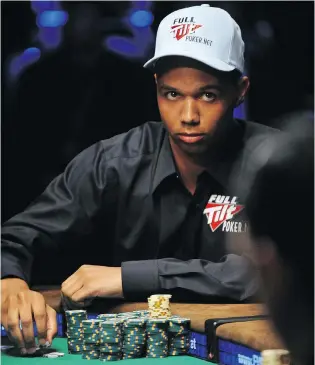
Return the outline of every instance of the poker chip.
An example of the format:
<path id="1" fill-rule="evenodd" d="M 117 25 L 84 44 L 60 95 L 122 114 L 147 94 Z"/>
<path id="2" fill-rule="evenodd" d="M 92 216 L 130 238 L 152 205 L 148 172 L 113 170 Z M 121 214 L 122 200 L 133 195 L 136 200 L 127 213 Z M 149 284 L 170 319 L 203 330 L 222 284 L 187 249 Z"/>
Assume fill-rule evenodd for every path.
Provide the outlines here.
<path id="1" fill-rule="evenodd" d="M 169 329 L 168 327 L 169 332 L 178 334 L 188 334 L 190 330 L 190 319 L 186 318 L 178 317 L 174 317 L 174 316 L 169 319 Z"/>
<path id="2" fill-rule="evenodd" d="M 181 317 L 177 315 L 171 315 L 169 300 L 170 302 L 171 295 L 161 295 L 157 294 L 148 298 L 149 310 L 142 310 L 120 313 L 108 313 L 98 314 L 96 319 L 87 320 L 87 311 L 83 310 L 70 310 L 65 312 L 67 324 L 67 334 L 68 352 L 71 354 L 81 354 L 82 359 L 91 360 L 97 359 L 101 361 L 118 361 L 124 359 L 132 359 L 144 357 L 151 358 L 164 358 L 168 356 L 180 356 L 188 353 L 189 345 L 190 319 Z M 52 358 L 63 356 L 55 352 L 55 353 L 46 354 L 45 357 Z M 272 363 L 267 362 L 262 365 L 269 365 Z M 282 363 L 276 363 L 276 365 L 285 365 Z"/>
<path id="3" fill-rule="evenodd" d="M 146 319 L 142 318 L 125 318 L 123 325 L 123 346 L 122 350 L 123 354 L 123 359 L 131 359 L 136 358 L 143 357 L 145 353 L 146 341 Z"/>
<path id="4" fill-rule="evenodd" d="M 124 319 L 133 318 L 137 318 L 140 316 L 138 315 L 133 312 L 126 312 L 124 313 L 119 313 L 117 316 L 117 318 Z"/>
<path id="5" fill-rule="evenodd" d="M 63 357 L 64 355 L 64 353 L 58 352 L 52 352 L 50 353 L 44 354 L 43 357 L 48 358 L 54 358 Z"/>
<path id="6" fill-rule="evenodd" d="M 122 359 L 120 355 L 110 354 L 104 355 L 106 354 L 100 354 L 99 360 L 100 358 L 100 360 L 105 362 L 106 361 L 118 361 Z"/>
<path id="7" fill-rule="evenodd" d="M 147 343 L 146 358 L 163 358 L 168 356 L 168 331 L 169 323 L 167 319 L 153 319 L 151 318 L 147 320 L 146 327 L 147 339 Z"/>
<path id="8" fill-rule="evenodd" d="M 96 319 L 97 318 L 98 319 L 105 320 L 114 318 L 118 318 L 116 317 L 119 315 L 110 313 L 108 314 L 101 314 L 97 315 Z"/>
<path id="9" fill-rule="evenodd" d="M 99 358 L 102 361 L 116 361 L 121 360 L 122 356 L 122 326 L 124 322 L 121 318 L 109 318 L 100 324 L 100 335 L 99 337 L 100 341 L 100 345 L 99 349 L 100 353 Z"/>
<path id="10" fill-rule="evenodd" d="M 83 342 L 84 344 L 82 350 L 82 359 L 90 360 L 95 359 L 99 359 L 100 353 L 100 349 L 99 351 L 100 345 L 100 326 L 103 320 L 99 319 L 93 319 L 89 320 L 82 320 L 83 332 Z"/>
<path id="11" fill-rule="evenodd" d="M 140 317 L 145 317 L 149 316 L 149 311 L 147 310 L 141 310 L 137 311 L 130 312 L 133 313 L 134 316 L 138 317 L 142 318 Z"/>
<path id="12" fill-rule="evenodd" d="M 67 336 L 68 354 L 80 354 L 83 350 L 83 342 L 84 338 L 83 333 L 83 328 L 82 321 L 87 319 L 87 312 L 84 310 L 70 310 L 65 312 L 67 327 Z"/>
<path id="13" fill-rule="evenodd" d="M 100 352 L 95 350 L 96 351 L 82 352 L 82 359 L 88 360 L 99 359 L 100 355 Z"/>
<path id="14" fill-rule="evenodd" d="M 149 317 L 152 318 L 167 318 L 171 317 L 170 302 L 171 295 L 167 295 L 157 294 L 155 295 L 151 295 L 148 299 L 149 313 Z"/>
<path id="15" fill-rule="evenodd" d="M 168 338 L 169 336 L 169 356 L 177 356 L 184 355 L 188 353 L 190 341 L 189 343 L 190 319 L 186 318 L 177 317 L 174 316 L 169 319 Z"/>

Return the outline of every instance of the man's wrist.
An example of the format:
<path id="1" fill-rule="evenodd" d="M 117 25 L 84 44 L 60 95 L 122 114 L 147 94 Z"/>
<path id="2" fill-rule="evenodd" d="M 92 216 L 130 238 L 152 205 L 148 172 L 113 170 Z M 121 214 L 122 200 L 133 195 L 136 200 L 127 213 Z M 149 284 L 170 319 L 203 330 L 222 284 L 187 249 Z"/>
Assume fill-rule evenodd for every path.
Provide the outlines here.
<path id="1" fill-rule="evenodd" d="M 122 267 L 116 267 L 117 271 L 117 293 L 114 294 L 114 297 L 122 298 L 124 297 L 123 292 L 122 275 Z"/>
<path id="2" fill-rule="evenodd" d="M 27 282 L 22 279 L 15 277 L 6 277 L 2 279 L 1 280 L 1 290 L 3 291 L 12 290 L 16 291 L 16 290 L 20 291 L 21 290 L 25 290 L 29 289 L 29 286 Z"/>

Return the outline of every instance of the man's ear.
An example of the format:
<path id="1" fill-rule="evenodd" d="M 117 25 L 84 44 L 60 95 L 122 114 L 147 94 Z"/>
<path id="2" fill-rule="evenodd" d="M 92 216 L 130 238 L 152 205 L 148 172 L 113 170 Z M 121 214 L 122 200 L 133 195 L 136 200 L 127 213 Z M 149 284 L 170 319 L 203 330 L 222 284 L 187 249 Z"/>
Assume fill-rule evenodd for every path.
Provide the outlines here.
<path id="1" fill-rule="evenodd" d="M 157 76 L 158 75 L 154 74 L 155 83 L 157 83 Z"/>
<path id="2" fill-rule="evenodd" d="M 248 91 L 250 84 L 249 80 L 247 76 L 243 76 L 240 80 L 238 86 L 239 92 L 239 96 L 237 101 L 236 102 L 236 107 L 243 103 L 246 95 Z"/>

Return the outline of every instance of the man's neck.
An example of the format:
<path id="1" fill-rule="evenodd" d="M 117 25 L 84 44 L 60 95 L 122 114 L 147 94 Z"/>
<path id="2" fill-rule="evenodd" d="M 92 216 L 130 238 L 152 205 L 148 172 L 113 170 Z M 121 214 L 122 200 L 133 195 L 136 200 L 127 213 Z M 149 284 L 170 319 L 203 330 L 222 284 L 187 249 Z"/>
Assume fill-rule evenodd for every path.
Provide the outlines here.
<path id="1" fill-rule="evenodd" d="M 185 186 L 191 194 L 195 193 L 198 176 L 204 171 L 206 170 L 206 166 L 203 165 L 201 161 L 193 158 L 181 150 L 170 138 L 170 143 L 175 161 L 178 170 L 180 174 L 182 180 Z"/>

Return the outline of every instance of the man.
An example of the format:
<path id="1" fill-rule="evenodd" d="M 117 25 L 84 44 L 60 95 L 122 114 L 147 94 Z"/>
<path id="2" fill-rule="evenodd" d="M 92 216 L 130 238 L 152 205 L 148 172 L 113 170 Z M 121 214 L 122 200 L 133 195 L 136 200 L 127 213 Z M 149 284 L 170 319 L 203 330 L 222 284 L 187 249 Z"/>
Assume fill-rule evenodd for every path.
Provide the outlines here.
<path id="1" fill-rule="evenodd" d="M 260 270 L 264 297 L 274 323 L 286 346 L 291 353 L 293 362 L 300 365 L 309 365 L 314 364 L 314 137 L 313 122 L 306 116 L 296 114 L 291 121 L 294 125 L 286 126 L 286 132 L 276 139 L 276 144 L 272 150 L 270 160 L 258 171 L 248 197 L 246 206 L 251 228 L 251 241 L 256 263 Z"/>
<path id="2" fill-rule="evenodd" d="M 96 297 L 123 297 L 127 300 L 145 300 L 151 293 L 170 292 L 175 300 L 214 302 L 240 302 L 251 299 L 257 289 L 257 282 L 250 259 L 241 255 L 227 255 L 224 246 L 224 234 L 237 234 L 246 230 L 246 223 L 242 218 L 243 205 L 228 187 L 229 176 L 235 161 L 239 160 L 239 175 L 250 169 L 256 162 L 251 159 L 253 149 L 258 150 L 275 131 L 266 127 L 233 119 L 233 109 L 243 101 L 249 86 L 249 79 L 242 75 L 244 68 L 244 45 L 238 25 L 225 11 L 204 5 L 179 10 L 169 15 L 161 22 L 157 34 L 155 56 L 144 66 L 153 70 L 156 80 L 158 104 L 163 123 L 147 123 L 124 134 L 96 143 L 78 155 L 31 206 L 4 224 L 2 232 L 2 323 L 23 352 L 33 352 L 35 344 L 31 321 L 33 312 L 39 332 L 39 342 L 51 341 L 56 330 L 53 310 L 46 305 L 42 296 L 29 289 L 31 268 L 37 251 L 63 249 L 75 241 L 75 251 L 81 250 L 85 253 L 94 245 L 98 250 L 94 257 L 97 261 L 95 265 L 83 265 L 62 283 L 62 293 L 76 303 Z M 88 246 L 80 245 L 82 237 L 89 237 Z M 17 323 L 20 317 L 22 324 L 22 333 Z M 97 231 L 97 240 L 89 238 Z"/>

